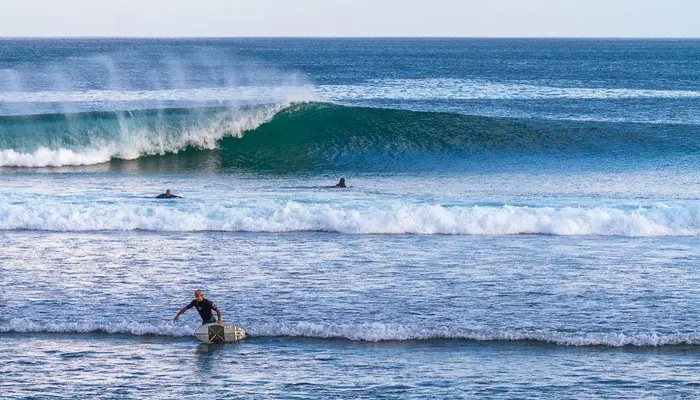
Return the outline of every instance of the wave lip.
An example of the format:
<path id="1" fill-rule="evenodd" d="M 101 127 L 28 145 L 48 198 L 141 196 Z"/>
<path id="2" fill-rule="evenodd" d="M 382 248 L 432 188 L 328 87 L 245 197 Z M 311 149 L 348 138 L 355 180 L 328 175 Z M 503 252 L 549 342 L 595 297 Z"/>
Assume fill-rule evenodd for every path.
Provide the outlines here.
<path id="1" fill-rule="evenodd" d="M 381 201 L 360 205 L 329 204 L 266 200 L 251 204 L 230 202 L 218 203 L 191 202 L 185 199 L 175 204 L 164 204 L 145 199 L 140 203 L 121 204 L 105 202 L 70 203 L 42 197 L 19 200 L 14 198 L 0 200 L 0 230 L 78 231 L 133 230 L 159 231 L 287 232 L 333 232 L 351 234 L 383 234 L 506 235 L 531 234 L 574 236 L 586 235 L 640 237 L 667 236 L 700 236 L 700 206 L 693 204 L 661 204 L 633 209 L 621 209 L 609 207 L 569 207 L 489 206 L 469 205 L 449 207 L 437 204 L 417 204 Z"/>
<path id="2" fill-rule="evenodd" d="M 690 345 L 695 346 L 700 345 L 700 335 L 689 333 L 630 332 L 579 332 L 567 333 L 544 329 L 538 330 L 528 330 L 497 328 L 433 327 L 380 323 L 344 324 L 333 325 L 309 322 L 264 324 L 242 324 L 251 338 L 258 337 L 298 337 L 324 339 L 343 339 L 357 341 L 377 342 L 386 341 L 457 340 L 484 342 L 536 342 L 562 346 L 651 347 Z M 0 326 L 0 333 L 94 333 L 123 334 L 139 336 L 192 337 L 195 325 L 174 324 L 170 322 L 154 323 L 125 322 L 107 323 L 63 322 L 38 323 L 26 319 L 12 319 L 6 324 Z"/>

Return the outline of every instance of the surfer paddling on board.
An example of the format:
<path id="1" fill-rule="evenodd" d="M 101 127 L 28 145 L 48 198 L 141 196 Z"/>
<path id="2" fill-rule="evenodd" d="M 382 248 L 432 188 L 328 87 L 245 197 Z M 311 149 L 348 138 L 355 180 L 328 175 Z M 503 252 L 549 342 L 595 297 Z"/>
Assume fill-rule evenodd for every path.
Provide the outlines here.
<path id="1" fill-rule="evenodd" d="M 346 186 L 346 181 L 344 177 L 341 177 L 337 184 L 329 186 L 319 186 L 322 188 L 328 188 L 332 189 L 337 188 L 346 188 L 349 186 Z"/>
<path id="2" fill-rule="evenodd" d="M 176 198 L 182 198 L 181 196 L 173 195 L 171 191 L 171 189 L 167 188 L 169 189 L 166 189 L 165 193 L 159 195 L 154 198 L 160 199 L 164 199 L 163 198 L 167 199 Z"/>
<path id="3" fill-rule="evenodd" d="M 174 318 L 172 322 L 177 322 L 180 316 L 188 310 L 195 307 L 199 313 L 203 324 L 218 322 L 218 325 L 223 325 L 221 311 L 212 301 L 204 298 L 204 294 L 202 290 L 195 290 L 195 299 L 186 306 L 181 309 Z M 212 310 L 216 311 L 218 319 L 213 316 Z"/>

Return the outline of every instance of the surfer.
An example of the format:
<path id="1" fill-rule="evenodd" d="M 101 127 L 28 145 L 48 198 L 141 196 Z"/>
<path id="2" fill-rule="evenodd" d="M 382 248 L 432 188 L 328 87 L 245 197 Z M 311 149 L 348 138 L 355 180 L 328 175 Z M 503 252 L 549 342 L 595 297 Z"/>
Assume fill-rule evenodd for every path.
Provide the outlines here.
<path id="1" fill-rule="evenodd" d="M 181 198 L 180 196 L 174 195 L 172 193 L 170 188 L 166 189 L 165 193 L 159 195 L 154 198 L 160 199 L 164 199 L 163 198 L 167 199 L 176 198 Z"/>
<path id="2" fill-rule="evenodd" d="M 186 306 L 181 309 L 174 318 L 172 322 L 177 322 L 180 316 L 188 310 L 195 307 L 199 313 L 203 324 L 218 322 L 218 325 L 223 325 L 221 311 L 212 301 L 204 298 L 203 290 L 196 290 L 194 294 L 196 298 Z M 218 319 L 213 316 L 212 310 L 216 311 Z"/>
<path id="3" fill-rule="evenodd" d="M 345 179 L 344 177 L 341 177 L 338 183 L 334 187 L 342 188 L 346 188 Z"/>

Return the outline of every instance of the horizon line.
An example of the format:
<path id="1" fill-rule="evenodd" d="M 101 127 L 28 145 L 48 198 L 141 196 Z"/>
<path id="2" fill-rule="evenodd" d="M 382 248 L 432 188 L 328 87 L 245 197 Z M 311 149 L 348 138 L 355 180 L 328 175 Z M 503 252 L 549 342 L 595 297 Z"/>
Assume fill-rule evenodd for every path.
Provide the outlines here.
<path id="1" fill-rule="evenodd" d="M 89 35 L 67 36 L 14 36 L 0 35 L 0 39 L 584 39 L 640 40 L 687 40 L 700 39 L 700 36 L 592 36 L 305 36 L 301 35 L 291 36 L 99 36 Z"/>

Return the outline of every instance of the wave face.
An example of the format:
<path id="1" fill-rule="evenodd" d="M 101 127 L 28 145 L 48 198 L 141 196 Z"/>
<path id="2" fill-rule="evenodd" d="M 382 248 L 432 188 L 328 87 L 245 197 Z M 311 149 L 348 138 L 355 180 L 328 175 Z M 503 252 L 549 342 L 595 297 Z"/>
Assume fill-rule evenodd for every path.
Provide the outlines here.
<path id="1" fill-rule="evenodd" d="M 49 167 L 105 163 L 111 160 L 129 160 L 156 155 L 177 154 L 177 158 L 185 160 L 215 158 L 222 169 L 261 170 L 279 172 L 302 170 L 346 169 L 363 170 L 391 170 L 433 168 L 437 159 L 442 167 L 448 165 L 453 167 L 485 157 L 519 157 L 525 155 L 546 155 L 644 158 L 648 157 L 697 155 L 700 151 L 700 132 L 698 127 L 651 124 L 605 124 L 592 122 L 546 121 L 468 116 L 458 114 L 344 106 L 326 103 L 299 103 L 286 106 L 282 103 L 264 106 L 247 106 L 231 108 L 197 108 L 9 116 L 0 117 L 0 167 Z"/>
<path id="2" fill-rule="evenodd" d="M 499 235 L 535 234 L 565 236 L 602 235 L 633 237 L 666 236 L 700 236 L 700 208 L 693 204 L 664 204 L 628 209 L 608 207 L 536 207 L 504 205 L 500 206 L 445 206 L 437 204 L 415 204 L 392 201 L 376 201 L 370 204 L 350 205 L 278 200 L 260 200 L 253 203 L 206 203 L 183 200 L 176 205 L 157 203 L 145 199 L 139 204 L 123 204 L 99 201 L 80 204 L 49 199 L 33 198 L 22 201 L 11 199 L 0 201 L 0 230 L 74 231 L 135 230 L 171 232 L 204 231 L 248 232 L 332 232 L 352 234 L 398 234 Z"/>
<path id="3" fill-rule="evenodd" d="M 458 340 L 484 342 L 536 342 L 553 344 L 563 346 L 598 346 L 621 347 L 627 346 L 650 347 L 688 345 L 695 346 L 700 345 L 700 335 L 689 333 L 634 332 L 615 333 L 561 332 L 546 330 L 491 329 L 485 328 L 476 329 L 440 327 L 410 326 L 397 324 L 375 323 L 344 325 L 335 325 L 311 323 L 271 324 L 252 324 L 243 325 L 250 337 L 296 337 L 326 339 L 341 339 L 370 342 L 419 340 Z M 100 333 L 145 336 L 190 337 L 196 327 L 182 324 L 126 322 L 110 323 L 37 323 L 25 320 L 14 319 L 0 326 L 0 333 Z"/>

